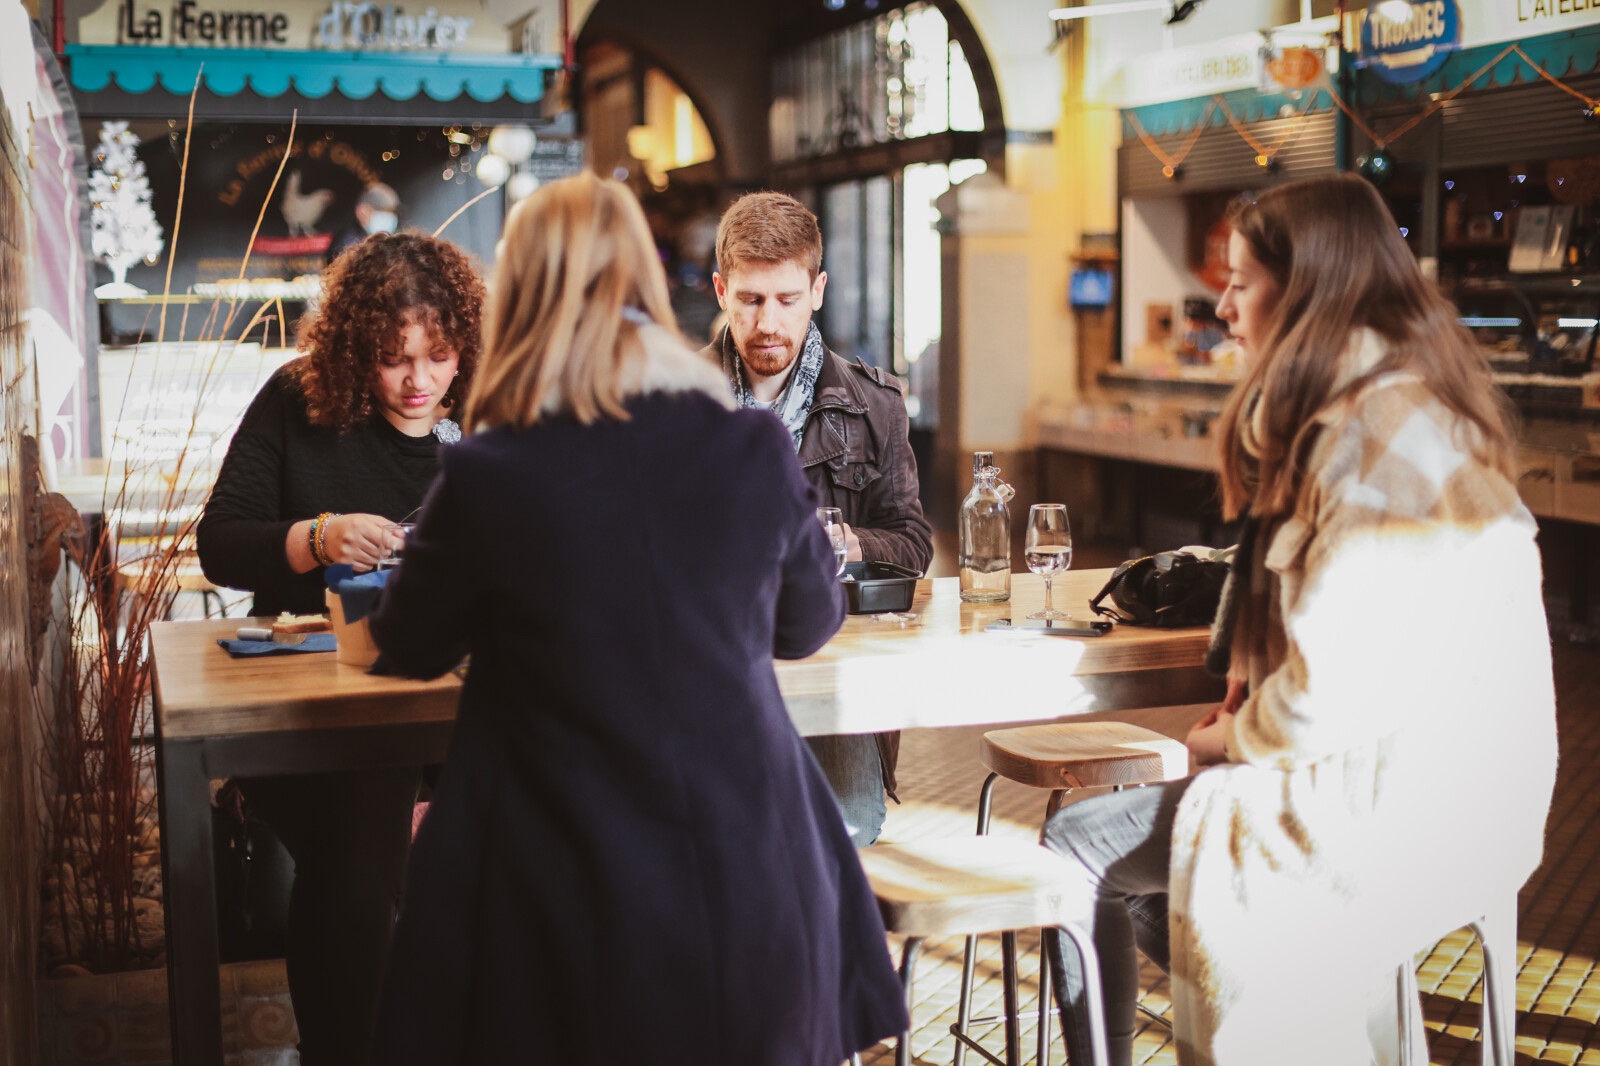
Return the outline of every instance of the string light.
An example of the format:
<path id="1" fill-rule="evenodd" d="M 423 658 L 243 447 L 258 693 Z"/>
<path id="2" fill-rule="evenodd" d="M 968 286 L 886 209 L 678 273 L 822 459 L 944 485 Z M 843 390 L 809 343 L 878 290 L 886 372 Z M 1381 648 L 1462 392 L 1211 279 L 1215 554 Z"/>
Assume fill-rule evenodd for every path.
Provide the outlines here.
<path id="1" fill-rule="evenodd" d="M 1367 169 L 1362 171 L 1376 183 L 1391 176 L 1396 164 L 1386 150 L 1388 146 L 1415 128 L 1476 82 L 1508 56 L 1515 55 L 1544 80 L 1583 103 L 1582 116 L 1587 121 L 1600 120 L 1600 99 L 1592 98 L 1560 81 L 1532 59 L 1519 44 L 1513 43 L 1505 48 L 1453 89 L 1433 96 L 1428 106 L 1386 135 L 1380 135 L 1343 99 L 1331 84 L 1323 87 L 1332 101 L 1373 144 L 1373 150 L 1364 157 Z M 1277 156 L 1297 135 L 1311 112 L 1310 105 L 1317 94 L 1308 94 L 1306 107 L 1300 112 L 1301 122 L 1275 146 L 1269 148 L 1254 137 L 1248 126 L 1237 118 L 1222 95 L 1213 96 L 1182 150 L 1175 156 L 1167 154 L 1144 129 L 1132 109 L 1123 113 L 1144 145 L 1162 164 L 1162 174 L 1171 181 L 1182 175 L 1181 164 L 1209 120 L 1213 110 L 1220 106 L 1234 130 L 1254 150 L 1254 163 L 1268 173 L 1278 168 Z M 1085 8 L 1063 9 L 1080 12 Z"/>

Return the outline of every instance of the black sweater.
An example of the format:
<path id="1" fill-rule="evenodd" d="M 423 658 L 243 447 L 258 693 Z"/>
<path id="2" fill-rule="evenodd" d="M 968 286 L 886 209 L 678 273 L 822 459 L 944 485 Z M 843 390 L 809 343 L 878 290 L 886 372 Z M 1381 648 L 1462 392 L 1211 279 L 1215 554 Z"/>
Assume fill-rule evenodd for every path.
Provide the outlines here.
<path id="1" fill-rule="evenodd" d="M 400 522 L 418 509 L 438 469 L 438 442 L 433 436 L 407 437 L 376 413 L 368 422 L 345 433 L 309 422 L 306 399 L 291 372 L 292 363 L 277 371 L 252 401 L 231 444 L 197 530 L 198 555 L 206 576 L 217 585 L 255 592 L 254 614 L 322 613 L 325 609 L 321 567 L 302 575 L 291 572 L 284 547 L 290 525 L 325 512 L 378 514 Z"/>

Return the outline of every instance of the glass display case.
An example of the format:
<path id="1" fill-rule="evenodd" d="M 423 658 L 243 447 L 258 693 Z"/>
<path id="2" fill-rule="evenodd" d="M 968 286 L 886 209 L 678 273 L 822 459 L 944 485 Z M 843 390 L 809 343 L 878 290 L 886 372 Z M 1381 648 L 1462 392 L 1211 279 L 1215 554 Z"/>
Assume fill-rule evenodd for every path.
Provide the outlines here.
<path id="1" fill-rule="evenodd" d="M 1600 155 L 1504 164 L 1443 172 L 1438 247 L 1438 282 L 1457 304 L 1463 322 L 1478 339 L 1498 371 L 1580 378 L 1592 368 L 1600 306 L 1600 232 L 1596 226 L 1596 202 L 1600 200 Z"/>

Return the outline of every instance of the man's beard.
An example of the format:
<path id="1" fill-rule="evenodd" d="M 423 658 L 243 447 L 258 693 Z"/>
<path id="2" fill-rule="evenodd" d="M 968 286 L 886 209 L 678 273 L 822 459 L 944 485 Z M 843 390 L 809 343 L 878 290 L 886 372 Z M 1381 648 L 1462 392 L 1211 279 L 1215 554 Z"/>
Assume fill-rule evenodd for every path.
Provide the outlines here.
<path id="1" fill-rule="evenodd" d="M 759 351 L 755 339 L 746 344 L 746 351 L 740 353 L 742 359 L 748 369 L 754 374 L 764 378 L 769 378 L 781 373 L 793 362 L 797 354 L 795 347 L 787 338 L 760 338 L 761 343 L 778 343 L 783 346 L 775 353 Z"/>

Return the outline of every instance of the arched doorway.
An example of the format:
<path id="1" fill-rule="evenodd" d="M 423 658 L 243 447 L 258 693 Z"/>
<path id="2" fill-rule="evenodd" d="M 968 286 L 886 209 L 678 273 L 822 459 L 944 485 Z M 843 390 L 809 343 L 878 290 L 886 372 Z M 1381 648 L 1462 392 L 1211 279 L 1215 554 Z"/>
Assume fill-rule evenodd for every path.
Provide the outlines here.
<path id="1" fill-rule="evenodd" d="M 939 360 L 947 286 L 942 275 L 941 220 L 932 202 L 954 182 L 1004 165 L 1005 125 L 996 74 L 971 19 L 958 0 L 814 0 L 792 5 L 731 5 L 713 0 L 597 0 L 578 38 L 580 55 L 606 59 L 601 47 L 626 51 L 635 61 L 609 73 L 618 101 L 644 100 L 644 71 L 661 69 L 699 109 L 716 149 L 715 169 L 672 176 L 651 213 L 658 232 L 709 236 L 716 215 L 737 192 L 764 187 L 786 190 L 806 202 L 822 221 L 829 285 L 819 324 L 829 345 L 842 354 L 890 370 L 908 381 L 908 408 L 927 500 L 935 436 L 941 432 L 939 392 L 954 395 L 954 369 Z M 681 192 L 700 176 L 718 186 L 710 208 Z M 604 138 L 597 124 L 590 123 L 591 145 Z M 586 80 L 600 77 L 598 63 L 583 73 Z M 590 152 L 604 173 L 604 152 Z M 697 320 L 683 324 L 698 337 Z"/>

